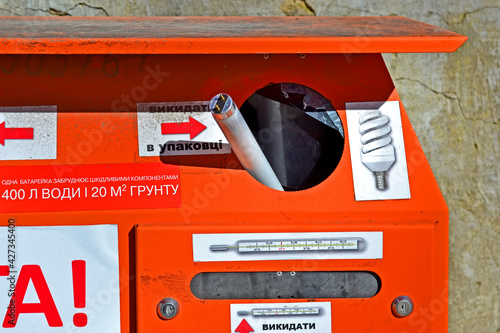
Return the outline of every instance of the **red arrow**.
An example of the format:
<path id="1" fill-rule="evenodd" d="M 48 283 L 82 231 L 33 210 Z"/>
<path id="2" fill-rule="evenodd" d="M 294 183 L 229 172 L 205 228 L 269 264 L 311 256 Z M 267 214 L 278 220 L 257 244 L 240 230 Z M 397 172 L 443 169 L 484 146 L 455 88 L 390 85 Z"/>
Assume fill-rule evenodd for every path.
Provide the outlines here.
<path id="1" fill-rule="evenodd" d="M 0 123 L 0 144 L 5 145 L 5 139 L 33 139 L 33 135 L 34 131 L 33 128 L 6 128 L 5 126 L 5 122 Z"/>
<path id="2" fill-rule="evenodd" d="M 207 128 L 207 127 L 195 119 L 189 116 L 189 122 L 179 123 L 161 123 L 161 130 L 163 135 L 168 134 L 190 134 L 190 138 L 191 140 L 204 130 Z"/>
<path id="3" fill-rule="evenodd" d="M 246 333 L 250 332 L 254 332 L 253 328 L 251 327 L 245 319 L 244 318 L 235 330 L 235 332 Z"/>

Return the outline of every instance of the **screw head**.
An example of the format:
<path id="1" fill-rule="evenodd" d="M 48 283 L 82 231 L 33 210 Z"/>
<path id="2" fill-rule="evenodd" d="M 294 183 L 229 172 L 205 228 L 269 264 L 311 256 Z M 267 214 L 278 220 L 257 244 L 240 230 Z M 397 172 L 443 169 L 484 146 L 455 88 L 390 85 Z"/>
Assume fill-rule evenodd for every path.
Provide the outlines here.
<path id="1" fill-rule="evenodd" d="M 157 306 L 157 310 L 158 316 L 162 319 L 166 320 L 174 318 L 178 313 L 179 311 L 179 306 L 178 302 L 174 299 L 170 298 L 164 298 L 159 302 Z"/>
<path id="2" fill-rule="evenodd" d="M 393 315 L 399 318 L 405 317 L 411 314 L 412 310 L 413 312 L 414 305 L 413 301 L 407 296 L 398 296 L 392 303 L 391 307 Z"/>

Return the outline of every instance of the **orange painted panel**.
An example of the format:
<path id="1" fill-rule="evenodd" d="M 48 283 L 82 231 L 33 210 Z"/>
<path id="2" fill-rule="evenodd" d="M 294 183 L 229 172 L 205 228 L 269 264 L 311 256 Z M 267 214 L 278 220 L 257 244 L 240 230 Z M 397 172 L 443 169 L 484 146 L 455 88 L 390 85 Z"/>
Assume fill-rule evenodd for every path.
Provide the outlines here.
<path id="1" fill-rule="evenodd" d="M 442 249 L 442 245 L 434 246 L 434 237 L 441 237 L 438 223 L 406 223 L 402 221 L 391 223 L 350 223 L 320 224 L 309 221 L 305 224 L 255 226 L 246 224 L 173 226 L 169 225 L 138 225 L 135 230 L 137 293 L 137 331 L 163 332 L 168 331 L 178 332 L 188 327 L 191 331 L 202 330 L 209 332 L 230 332 L 230 304 L 255 303 L 256 309 L 260 303 L 276 303 L 306 301 L 312 306 L 317 302 L 331 302 L 332 316 L 332 333 L 349 331 L 362 332 L 423 332 L 440 332 L 446 329 L 445 305 L 447 301 L 445 281 L 435 281 L 435 251 Z M 207 233 L 269 233 L 296 232 L 382 231 L 384 239 L 383 250 L 383 259 L 351 260 L 287 260 L 224 262 L 193 262 L 192 234 Z M 372 298 L 305 299 L 254 299 L 204 300 L 196 298 L 190 291 L 190 283 L 195 275 L 202 272 L 281 272 L 321 271 L 369 271 L 377 274 L 381 280 L 381 290 Z M 391 314 L 391 302 L 401 294 L 411 297 L 415 305 L 415 312 L 406 318 L 397 318 Z M 161 320 L 156 313 L 156 306 L 165 296 L 178 300 L 180 310 L 178 316 L 170 320 Z M 425 315 L 434 317 L 429 320 Z"/>
<path id="2" fill-rule="evenodd" d="M 345 102 L 401 101 L 380 54 L 355 54 L 368 52 L 405 51 L 452 51 L 464 41 L 463 37 L 442 30 L 431 32 L 429 27 L 404 18 L 384 18 L 398 23 L 399 36 L 378 26 L 372 37 L 362 33 L 370 42 L 366 50 L 341 49 L 344 41 L 353 42 L 360 36 L 346 28 L 331 36 L 334 20 L 320 18 L 308 35 L 304 29 L 311 21 L 302 17 L 289 30 L 273 32 L 266 25 L 260 28 L 267 35 L 263 42 L 255 30 L 232 34 L 230 28 L 237 18 L 223 20 L 227 30 L 197 39 L 184 28 L 199 19 L 157 18 L 143 19 L 152 26 L 141 33 L 134 24 L 129 32 L 123 30 L 110 41 L 104 37 L 112 26 L 144 21 L 136 19 L 93 20 L 96 26 L 103 25 L 101 36 L 98 29 L 66 31 L 72 38 L 52 38 L 58 24 L 64 27 L 80 20 L 33 19 L 41 25 L 35 40 L 15 35 L 9 29 L 26 21 L 10 19 L 0 49 L 4 54 L 0 56 L 0 92 L 0 106 L 24 106 L 53 105 L 57 107 L 57 154 L 54 160 L 0 160 L 1 179 L 26 179 L 25 174 L 42 177 L 48 169 L 58 170 L 60 176 L 68 178 L 95 177 L 94 172 L 109 169 L 117 174 L 152 170 L 178 174 L 180 202 L 156 199 L 149 207 L 132 200 L 122 202 L 101 200 L 78 210 L 63 200 L 49 209 L 25 209 L 2 200 L 2 222 L 14 217 L 19 226 L 117 224 L 118 231 L 121 325 L 122 332 L 149 331 L 192 331 L 206 322 L 205 331 L 229 330 L 229 301 L 200 301 L 189 292 L 189 281 L 197 272 L 208 271 L 366 270 L 375 272 L 381 278 L 381 290 L 374 298 L 324 300 L 332 303 L 332 332 L 342 332 L 348 323 L 355 324 L 360 331 L 442 332 L 447 328 L 448 219 L 447 208 L 405 111 L 400 105 L 411 195 L 411 199 L 355 202 L 348 135 L 341 160 L 335 171 L 319 185 L 303 191 L 280 192 L 269 189 L 252 178 L 238 163 L 234 155 L 187 157 L 141 157 L 138 153 L 137 103 L 208 100 L 221 91 L 229 94 L 239 107 L 254 92 L 271 83 L 292 82 L 308 86 L 326 97 L 336 109 L 347 133 Z M 382 231 L 384 235 L 383 258 L 366 260 L 284 261 L 216 263 L 194 263 L 192 257 L 192 233 L 295 232 L 315 232 Z M 165 322 L 156 317 L 155 308 L 160 298 L 177 297 L 183 310 L 178 318 Z M 390 311 L 390 301 L 401 294 L 407 294 L 415 300 L 415 312 L 405 319 L 395 318 Z M 147 40 L 140 39 L 153 32 L 154 23 L 180 26 L 171 44 L 164 44 L 164 30 Z M 373 18 L 347 19 L 364 28 L 377 21 Z M 291 24 L 288 18 L 272 18 L 269 25 Z M 218 48 L 232 38 L 239 42 L 231 47 Z M 173 255 L 167 250 L 172 243 L 181 249 Z M 4 183 L 1 189 L 17 189 L 17 185 Z M 260 21 L 256 18 L 246 20 L 247 27 Z M 95 38 L 95 43 L 86 44 L 86 37 Z M 160 53 L 215 53 L 211 54 L 164 54 Z M 247 54 L 262 51 L 271 55 Z M 303 57 L 289 53 L 309 53 Z M 344 54 L 326 54 L 330 52 L 348 52 Z M 113 52 L 118 54 L 84 54 Z M 191 50 L 187 41 L 194 43 Z"/>

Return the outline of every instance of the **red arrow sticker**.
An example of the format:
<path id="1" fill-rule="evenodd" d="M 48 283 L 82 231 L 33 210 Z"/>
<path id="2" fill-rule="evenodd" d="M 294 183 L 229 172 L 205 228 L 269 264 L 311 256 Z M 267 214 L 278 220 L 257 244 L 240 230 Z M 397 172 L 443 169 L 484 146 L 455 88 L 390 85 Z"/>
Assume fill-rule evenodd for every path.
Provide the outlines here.
<path id="1" fill-rule="evenodd" d="M 244 333 L 254 332 L 253 328 L 251 327 L 245 319 L 244 318 L 235 330 L 235 332 Z"/>
<path id="2" fill-rule="evenodd" d="M 190 134 L 190 138 L 191 140 L 207 128 L 207 127 L 192 117 L 189 117 L 189 122 L 173 123 L 161 123 L 161 130 L 163 135 L 172 134 Z"/>
<path id="3" fill-rule="evenodd" d="M 5 126 L 5 122 L 0 123 L 0 144 L 5 145 L 5 140 L 8 139 L 33 139 L 34 135 L 34 129 L 32 128 L 6 128 Z"/>

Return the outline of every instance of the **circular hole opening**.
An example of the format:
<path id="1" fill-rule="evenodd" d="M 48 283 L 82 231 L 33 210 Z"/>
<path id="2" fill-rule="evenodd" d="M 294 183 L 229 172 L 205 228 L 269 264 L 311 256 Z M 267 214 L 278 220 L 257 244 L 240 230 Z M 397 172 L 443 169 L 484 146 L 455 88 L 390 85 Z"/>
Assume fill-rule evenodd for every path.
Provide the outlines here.
<path id="1" fill-rule="evenodd" d="M 257 91 L 246 100 L 240 109 L 244 118 L 284 189 L 288 191 L 295 191 L 307 189 L 317 185 L 330 176 L 340 161 L 344 147 L 344 133 L 342 124 L 337 112 L 329 101 L 319 93 L 304 85 L 292 83 L 279 83 L 269 85 Z"/>

